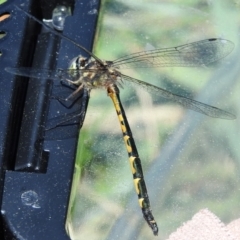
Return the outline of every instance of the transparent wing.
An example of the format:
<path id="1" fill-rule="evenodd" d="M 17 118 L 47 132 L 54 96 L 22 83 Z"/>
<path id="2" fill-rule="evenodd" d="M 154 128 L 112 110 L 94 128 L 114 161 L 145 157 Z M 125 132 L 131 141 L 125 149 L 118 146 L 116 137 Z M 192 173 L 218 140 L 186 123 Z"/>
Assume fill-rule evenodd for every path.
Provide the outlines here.
<path id="1" fill-rule="evenodd" d="M 152 93 L 154 93 L 160 96 L 174 101 L 178 103 L 187 108 L 206 115 L 211 117 L 218 118 L 227 119 L 231 120 L 237 118 L 232 114 L 226 111 L 220 109 L 188 98 L 175 94 L 172 93 L 168 91 L 158 87 L 136 79 L 130 77 L 122 74 L 122 78 L 128 82 L 132 83 L 144 88 L 146 90 Z"/>
<path id="2" fill-rule="evenodd" d="M 54 69 L 56 70 L 43 69 L 31 68 L 25 67 L 15 68 L 11 68 L 7 67 L 9 68 L 5 68 L 6 71 L 12 74 L 21 76 L 30 77 L 41 79 L 45 79 L 60 80 L 69 80 L 74 81 L 78 80 L 80 76 L 84 73 L 89 73 L 97 70 L 92 70 L 91 69 L 87 70 L 69 69 Z"/>
<path id="3" fill-rule="evenodd" d="M 59 140 L 71 138 L 76 136 L 79 134 L 77 130 L 71 126 L 76 125 L 79 129 L 79 124 L 83 125 L 83 120 L 81 119 L 84 114 L 82 111 L 77 110 L 75 112 L 56 117 L 51 119 L 47 121 L 47 123 L 45 131 L 45 136 L 44 138 L 48 140 Z"/>
<path id="4" fill-rule="evenodd" d="M 223 39 L 217 38 L 212 39 L 207 39 L 200 41 L 187 44 L 176 47 L 159 49 L 135 53 L 118 59 L 112 62 L 112 67 L 117 67 L 121 69 L 126 68 L 138 68 L 161 67 L 191 67 L 205 65 L 216 61 L 228 55 L 233 49 L 234 45 L 231 41 Z"/>

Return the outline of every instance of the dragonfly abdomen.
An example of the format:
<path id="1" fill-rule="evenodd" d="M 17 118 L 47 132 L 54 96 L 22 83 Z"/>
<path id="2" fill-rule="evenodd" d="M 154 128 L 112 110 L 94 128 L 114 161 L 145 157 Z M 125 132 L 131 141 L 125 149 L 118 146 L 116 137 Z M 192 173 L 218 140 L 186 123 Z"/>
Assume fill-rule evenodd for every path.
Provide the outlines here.
<path id="1" fill-rule="evenodd" d="M 118 117 L 121 127 L 125 144 L 128 152 L 131 169 L 133 175 L 133 179 L 135 187 L 138 197 L 138 201 L 143 213 L 144 218 L 152 230 L 154 235 L 158 235 L 158 227 L 156 222 L 152 214 L 146 186 L 144 178 L 140 159 L 138 155 L 137 149 L 128 123 L 124 110 L 121 103 L 119 95 L 119 91 L 115 84 L 108 88 L 108 93 L 112 100 L 114 104 Z"/>

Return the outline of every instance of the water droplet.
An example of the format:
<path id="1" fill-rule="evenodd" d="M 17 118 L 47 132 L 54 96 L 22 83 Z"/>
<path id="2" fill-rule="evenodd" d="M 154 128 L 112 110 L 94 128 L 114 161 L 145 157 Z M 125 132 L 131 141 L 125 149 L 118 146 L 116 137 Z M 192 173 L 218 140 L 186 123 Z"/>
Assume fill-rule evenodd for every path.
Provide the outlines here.
<path id="1" fill-rule="evenodd" d="M 40 208 L 40 206 L 38 202 L 38 194 L 34 191 L 30 190 L 28 191 L 24 191 L 26 192 L 22 193 L 21 198 L 23 204 L 27 206 L 30 206 L 34 208 Z"/>

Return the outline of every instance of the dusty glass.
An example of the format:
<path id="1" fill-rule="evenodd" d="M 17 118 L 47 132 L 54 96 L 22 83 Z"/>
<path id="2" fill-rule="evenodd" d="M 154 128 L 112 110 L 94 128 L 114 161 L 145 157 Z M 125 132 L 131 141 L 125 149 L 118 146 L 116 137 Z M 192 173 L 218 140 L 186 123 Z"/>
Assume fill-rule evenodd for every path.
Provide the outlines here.
<path id="1" fill-rule="evenodd" d="M 159 227 L 159 236 L 155 239 L 166 239 L 174 231 L 201 209 L 207 208 L 219 217 L 223 222 L 227 223 L 239 217 L 240 205 L 239 201 L 240 193 L 239 169 L 240 149 L 238 138 L 238 120 L 227 120 L 209 117 L 184 108 L 179 105 L 134 86 L 124 84 L 121 90 L 121 97 L 142 162 L 152 210 Z M 140 51 L 177 46 L 208 38 L 223 38 L 232 41 L 235 45 L 233 52 L 221 61 L 205 66 L 189 68 L 175 67 L 126 70 L 125 74 L 163 88 L 167 90 L 228 111 L 238 116 L 239 106 L 239 38 L 240 4 L 236 1 L 166 1 L 112 0 L 102 2 L 94 52 L 101 59 L 109 60 Z M 77 190 L 72 218 L 72 239 L 132 239 L 154 239 L 152 232 L 144 220 L 139 207 L 121 131 L 113 105 L 105 90 L 92 90 L 87 115 L 81 134 L 78 159 L 78 172 L 81 176 Z"/>

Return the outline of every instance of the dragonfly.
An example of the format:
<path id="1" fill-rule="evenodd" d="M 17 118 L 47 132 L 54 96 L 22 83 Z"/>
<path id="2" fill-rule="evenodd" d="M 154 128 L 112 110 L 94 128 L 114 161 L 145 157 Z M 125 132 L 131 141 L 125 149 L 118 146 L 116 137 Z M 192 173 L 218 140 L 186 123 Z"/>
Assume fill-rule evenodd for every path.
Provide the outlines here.
<path id="1" fill-rule="evenodd" d="M 133 136 L 120 97 L 120 92 L 119 87 L 126 82 L 139 86 L 162 97 L 172 100 L 182 105 L 187 108 L 211 117 L 225 119 L 235 119 L 235 115 L 226 111 L 189 98 L 178 95 L 151 84 L 123 74 L 120 69 L 133 68 L 173 67 L 197 67 L 206 65 L 217 61 L 225 57 L 232 52 L 234 45 L 231 41 L 219 38 L 212 38 L 186 44 L 175 47 L 165 48 L 139 52 L 124 56 L 113 61 L 106 61 L 101 59 L 81 45 L 75 42 L 66 36 L 46 25 L 41 21 L 23 10 L 17 7 L 20 10 L 53 33 L 78 47 L 80 49 L 85 51 L 91 58 L 87 58 L 80 55 L 73 59 L 68 69 L 42 69 L 22 67 L 18 68 L 6 68 L 5 70 L 13 74 L 28 77 L 46 79 L 50 79 L 58 81 L 64 81 L 75 87 L 72 93 L 64 101 L 68 101 L 78 95 L 82 89 L 87 89 L 89 93 L 93 89 L 102 88 L 106 90 L 115 107 L 125 143 L 133 178 L 135 189 L 138 197 L 138 201 L 144 218 L 151 229 L 154 235 L 158 235 L 158 227 L 153 215 L 151 208 L 141 162 Z"/>

